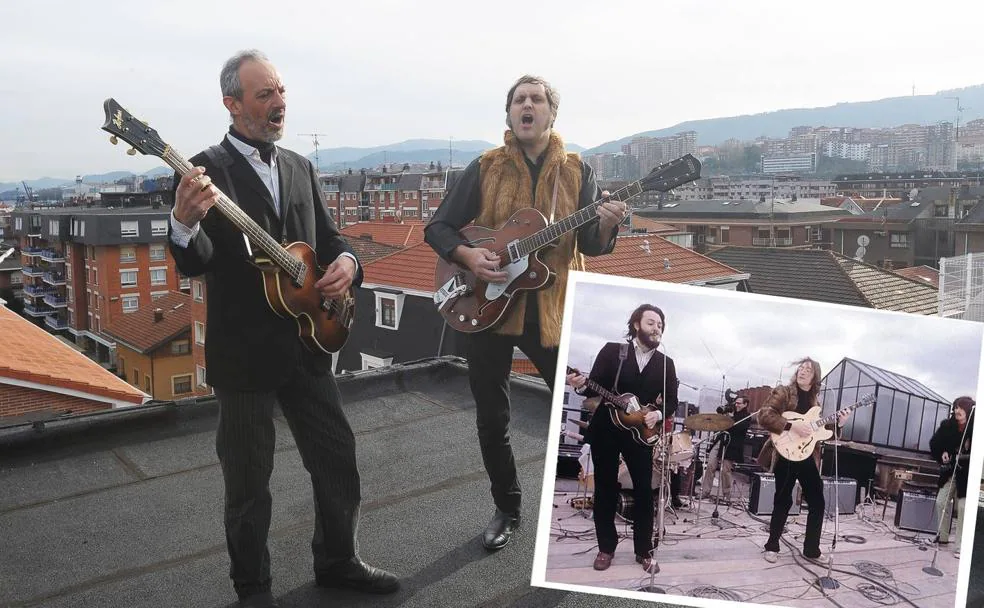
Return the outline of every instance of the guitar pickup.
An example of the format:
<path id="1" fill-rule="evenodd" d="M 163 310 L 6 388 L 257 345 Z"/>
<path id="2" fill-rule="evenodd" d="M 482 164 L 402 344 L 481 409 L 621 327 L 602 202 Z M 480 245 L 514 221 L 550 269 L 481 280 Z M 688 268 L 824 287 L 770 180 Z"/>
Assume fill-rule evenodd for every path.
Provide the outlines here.
<path id="1" fill-rule="evenodd" d="M 457 297 L 465 295 L 469 292 L 469 286 L 464 282 L 464 277 L 461 273 L 457 273 L 443 285 L 434 294 L 433 299 L 439 310 L 443 310 L 446 305 Z"/>

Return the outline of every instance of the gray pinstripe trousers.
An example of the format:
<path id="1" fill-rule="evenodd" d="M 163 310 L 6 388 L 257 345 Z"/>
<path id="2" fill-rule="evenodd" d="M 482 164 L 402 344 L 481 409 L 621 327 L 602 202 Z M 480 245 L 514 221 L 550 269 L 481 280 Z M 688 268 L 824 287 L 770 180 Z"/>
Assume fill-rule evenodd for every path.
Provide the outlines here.
<path id="1" fill-rule="evenodd" d="M 312 544 L 315 571 L 323 570 L 333 563 L 357 555 L 356 537 L 361 497 L 353 433 L 342 409 L 338 389 L 333 375 L 313 376 L 301 364 L 291 379 L 272 392 L 246 392 L 214 388 L 221 407 L 216 444 L 225 484 L 225 530 L 231 565 L 229 573 L 240 598 L 270 589 L 271 579 L 267 539 L 270 525 L 272 499 L 268 483 L 273 469 L 275 439 L 273 408 L 278 402 L 290 428 L 304 465 L 311 477 L 315 510 L 315 526 Z"/>

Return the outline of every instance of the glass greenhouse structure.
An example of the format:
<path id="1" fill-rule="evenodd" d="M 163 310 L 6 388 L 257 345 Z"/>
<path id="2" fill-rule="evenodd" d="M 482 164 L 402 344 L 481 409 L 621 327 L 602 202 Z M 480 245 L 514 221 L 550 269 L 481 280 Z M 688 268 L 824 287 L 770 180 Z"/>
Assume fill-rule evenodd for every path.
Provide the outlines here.
<path id="1" fill-rule="evenodd" d="M 951 401 L 945 398 L 914 379 L 845 357 L 824 378 L 824 387 L 820 395 L 824 416 L 856 403 L 866 394 L 874 393 L 877 399 L 873 405 L 856 409 L 844 427 L 842 438 L 846 440 L 911 451 L 928 452 L 930 439 L 942 421 L 949 417 Z"/>

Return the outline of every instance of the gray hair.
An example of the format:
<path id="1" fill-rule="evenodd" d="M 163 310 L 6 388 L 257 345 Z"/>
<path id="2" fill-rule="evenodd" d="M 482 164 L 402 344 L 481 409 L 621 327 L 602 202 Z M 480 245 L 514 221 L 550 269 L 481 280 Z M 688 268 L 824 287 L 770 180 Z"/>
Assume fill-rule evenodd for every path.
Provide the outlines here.
<path id="1" fill-rule="evenodd" d="M 239 71 L 242 64 L 248 61 L 269 61 L 266 55 L 260 51 L 255 49 L 252 49 L 239 52 L 225 62 L 220 74 L 220 86 L 222 95 L 232 97 L 240 101 L 243 96 L 242 86 L 239 75 Z"/>

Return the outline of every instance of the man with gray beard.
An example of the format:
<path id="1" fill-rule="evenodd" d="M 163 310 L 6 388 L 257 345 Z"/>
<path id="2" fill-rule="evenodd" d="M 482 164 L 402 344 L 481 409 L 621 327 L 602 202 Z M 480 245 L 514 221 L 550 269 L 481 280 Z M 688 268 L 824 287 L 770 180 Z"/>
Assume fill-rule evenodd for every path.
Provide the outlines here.
<path id="1" fill-rule="evenodd" d="M 312 353 L 302 346 L 294 319 L 279 318 L 267 304 L 261 272 L 253 265 L 252 248 L 238 228 L 221 213 L 207 213 L 222 191 L 277 242 L 305 242 L 316 251 L 318 265 L 327 269 L 315 286 L 325 298 L 337 298 L 362 281 L 362 272 L 355 256 L 340 235 L 327 207 L 315 169 L 305 157 L 274 145 L 283 135 L 287 94 L 276 68 L 258 51 L 242 51 L 227 61 L 219 77 L 224 102 L 233 122 L 223 142 L 190 159 L 195 168 L 175 182 L 175 203 L 170 219 L 169 246 L 180 272 L 189 277 L 204 275 L 207 288 L 207 333 L 205 343 L 208 384 L 213 387 L 220 406 L 216 443 L 225 485 L 225 531 L 231 564 L 230 573 L 241 607 L 266 608 L 278 606 L 271 591 L 270 557 L 267 545 L 272 502 L 269 486 L 275 449 L 274 406 L 279 404 L 313 485 L 315 521 L 312 545 L 317 586 L 350 588 L 371 593 L 392 593 L 400 587 L 396 576 L 363 563 L 356 552 L 356 533 L 361 495 L 354 434 L 344 414 L 328 353 Z"/>

